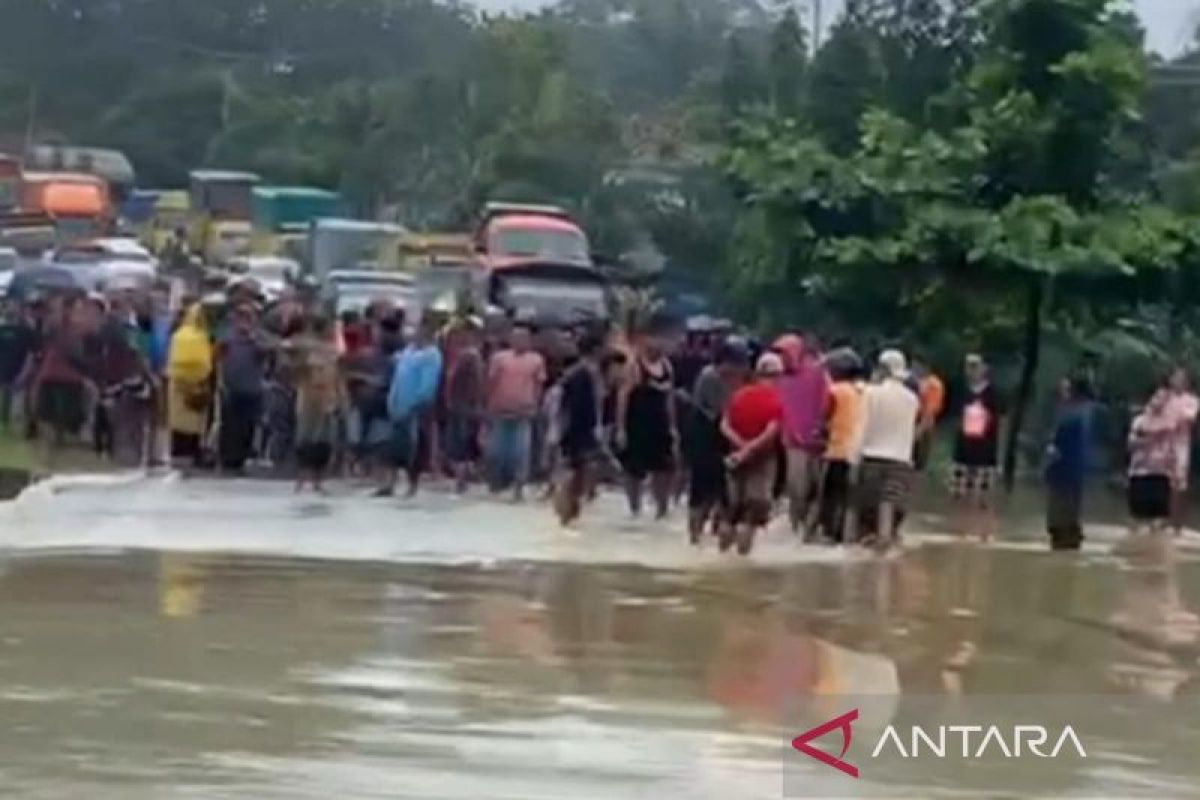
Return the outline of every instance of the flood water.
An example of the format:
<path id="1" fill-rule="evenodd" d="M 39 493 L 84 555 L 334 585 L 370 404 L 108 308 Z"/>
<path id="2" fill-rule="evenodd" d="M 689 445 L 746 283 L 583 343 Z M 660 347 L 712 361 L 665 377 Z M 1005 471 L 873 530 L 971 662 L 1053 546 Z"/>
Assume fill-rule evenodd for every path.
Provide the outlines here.
<path id="1" fill-rule="evenodd" d="M 1200 797 L 1200 666 L 1200 559 L 1194 549 L 1157 543 L 1117 552 L 1099 545 L 1080 555 L 1053 555 L 1033 546 L 980 547 L 918 537 L 902 555 L 885 559 L 797 545 L 776 531 L 751 562 L 689 551 L 680 532 L 628 521 L 606 504 L 573 536 L 553 529 L 543 509 L 431 496 L 410 504 L 347 497 L 294 499 L 283 486 L 158 480 L 39 486 L 0 512 L 0 795 L 17 798 L 420 798 L 588 800 L 781 797 L 782 746 L 797 732 L 788 714 L 797 699 L 843 695 L 945 696 L 1071 694 L 1131 698 L 1170 719 L 1169 743 L 1149 758 L 1139 754 L 1139 720 L 1117 721 L 1103 750 L 1055 786 L 1015 788 L 1011 796 L 1130 796 L 1134 784 L 1159 797 Z M 929 785 L 926 796 L 958 796 L 947 787 Z"/>

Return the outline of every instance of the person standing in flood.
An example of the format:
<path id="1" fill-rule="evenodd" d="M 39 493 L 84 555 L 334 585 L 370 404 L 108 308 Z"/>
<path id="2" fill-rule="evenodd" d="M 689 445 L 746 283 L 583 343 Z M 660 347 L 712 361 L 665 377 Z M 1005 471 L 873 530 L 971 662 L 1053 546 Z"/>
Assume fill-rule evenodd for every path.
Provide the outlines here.
<path id="1" fill-rule="evenodd" d="M 847 540 L 847 530 L 853 535 L 856 525 L 851 502 L 858 467 L 864 416 L 863 390 L 858 384 L 862 370 L 861 360 L 853 350 L 844 350 L 829 354 L 831 380 L 828 424 L 828 440 L 825 453 L 825 474 L 823 479 L 819 518 L 822 535 L 828 541 L 841 544 Z"/>
<path id="2" fill-rule="evenodd" d="M 753 381 L 735 391 L 729 401 L 720 427 L 731 451 L 725 461 L 728 475 L 728 516 L 721 524 L 719 542 L 721 551 L 725 552 L 736 543 L 738 555 L 746 556 L 751 552 L 756 535 L 769 521 L 774 483 L 778 472 L 778 442 L 782 426 L 783 410 L 778 384 L 785 371 L 783 359 L 777 354 L 769 352 L 758 358 Z"/>
<path id="3" fill-rule="evenodd" d="M 33 389 L 40 429 L 50 431 L 43 441 L 49 455 L 65 444 L 67 437 L 78 435 L 87 417 L 87 395 L 92 383 L 88 375 L 88 368 L 84 350 L 84 340 L 88 327 L 82 320 L 90 316 L 82 307 L 86 301 L 71 297 L 63 297 L 50 310 L 42 356 Z"/>
<path id="4" fill-rule="evenodd" d="M 201 306 L 197 302 L 186 309 L 180 326 L 171 337 L 167 359 L 167 422 L 170 438 L 170 452 L 172 459 L 190 461 L 193 466 L 199 466 L 202 461 L 204 435 L 207 427 L 213 394 L 213 349 Z"/>
<path id="5" fill-rule="evenodd" d="M 914 376 L 917 382 L 921 410 L 914 455 L 914 466 L 917 471 L 924 470 L 929 460 L 934 442 L 936 425 L 945 407 L 946 390 L 945 385 L 926 358 L 917 354 L 913 359 L 914 365 Z"/>
<path id="6" fill-rule="evenodd" d="M 558 441 L 565 473 L 555 486 L 554 505 L 561 524 L 566 527 L 578 518 L 594 484 L 596 467 L 603 450 L 602 413 L 604 398 L 603 354 L 604 336 L 587 331 L 580 338 L 577 345 L 579 360 L 560 378 L 561 396 L 558 410 L 559 434 Z"/>
<path id="7" fill-rule="evenodd" d="M 445 455 L 455 478 L 456 490 L 461 494 L 465 492 L 469 482 L 474 476 L 480 457 L 479 437 L 486 407 L 486 369 L 481 350 L 479 326 L 473 320 L 466 320 L 457 331 L 458 345 L 446 379 L 446 409 L 447 413 Z"/>
<path id="8" fill-rule="evenodd" d="M 1088 467 L 1088 455 L 1091 426 L 1091 386 L 1084 378 L 1063 379 L 1059 386 L 1060 406 L 1052 443 L 1049 447 L 1045 478 L 1047 489 L 1047 530 L 1053 550 L 1079 550 L 1084 538 L 1081 518 L 1085 484 Z"/>
<path id="9" fill-rule="evenodd" d="M 950 490 L 958 510 L 960 534 L 976 535 L 986 542 L 994 535 L 996 523 L 993 498 L 999 460 L 1000 425 L 1004 410 L 1000 395 L 991 382 L 988 365 L 980 355 L 972 354 L 965 359 L 965 388 L 958 407 L 958 430 L 955 443 L 953 471 Z"/>
<path id="10" fill-rule="evenodd" d="M 1179 426 L 1177 417 L 1171 407 L 1170 390 L 1165 388 L 1156 392 L 1132 423 L 1129 436 L 1130 459 L 1129 468 L 1128 503 L 1131 520 L 1131 533 L 1136 534 L 1141 531 L 1158 532 L 1167 524 L 1171 516 L 1171 503 L 1173 483 L 1178 469 L 1178 458 L 1175 439 Z"/>
<path id="11" fill-rule="evenodd" d="M 21 388 L 20 384 L 36 348 L 37 332 L 28 314 L 17 301 L 0 299 L 0 429 L 8 429 L 11 423 L 14 402 Z"/>
<path id="12" fill-rule="evenodd" d="M 219 388 L 220 396 L 218 446 L 219 465 L 224 473 L 240 474 L 253 453 L 256 434 L 262 412 L 268 349 L 262 333 L 257 327 L 256 313 L 252 305 L 243 302 L 233 309 L 229 329 L 219 343 Z"/>
<path id="13" fill-rule="evenodd" d="M 307 332 L 297 344 L 295 435 L 296 492 L 302 491 L 307 480 L 314 492 L 324 493 L 323 483 L 340 433 L 343 410 L 347 407 L 346 394 L 339 367 L 339 349 L 334 339 L 334 327 L 323 316 L 310 319 Z"/>
<path id="14" fill-rule="evenodd" d="M 151 404 L 153 396 L 153 380 L 148 356 L 134 312 L 131 293 L 117 291 L 110 294 L 107 313 L 97 336 L 98 354 L 99 392 L 96 426 L 106 423 L 107 437 L 104 455 L 112 457 L 116 462 L 125 465 L 141 465 L 147 455 L 146 443 L 151 417 Z"/>
<path id="15" fill-rule="evenodd" d="M 392 425 L 391 464 L 383 485 L 375 492 L 378 497 L 393 496 L 399 470 L 404 469 L 408 479 L 407 497 L 413 497 L 419 489 L 420 476 L 430 458 L 435 407 L 443 369 L 443 356 L 435 340 L 436 323 L 428 318 L 422 320 L 412 341 L 395 358 L 387 399 L 388 415 Z"/>
<path id="16" fill-rule="evenodd" d="M 908 496 L 911 488 L 913 450 L 920 410 L 918 393 L 908 385 L 909 373 L 905 356 L 899 350 L 887 350 L 879 355 L 878 366 L 879 380 L 866 388 L 863 400 L 863 429 L 861 441 L 862 464 L 859 495 L 860 515 L 873 517 L 876 529 L 863 541 L 883 550 L 897 543 L 897 521 L 906 508 Z"/>
<path id="17" fill-rule="evenodd" d="M 642 338 L 626 371 L 626 376 L 617 398 L 615 440 L 625 477 L 625 486 L 630 512 L 635 516 L 640 516 L 645 483 L 649 478 L 652 495 L 656 505 L 656 519 L 664 519 L 668 513 L 679 441 L 675 416 L 673 368 L 667 356 L 667 338 L 671 329 L 665 320 L 655 320 Z"/>
<path id="18" fill-rule="evenodd" d="M 492 490 L 497 491 L 511 484 L 514 501 L 522 501 L 525 482 L 529 480 L 533 443 L 533 423 L 541 408 L 542 393 L 548 377 L 546 364 L 541 354 L 532 349 L 532 332 L 528 326 L 517 323 L 510 332 L 509 347 L 493 354 L 488 366 L 487 396 L 488 418 L 487 454 Z"/>
<path id="19" fill-rule="evenodd" d="M 694 545 L 699 544 L 706 529 L 710 526 L 719 531 L 728 513 L 728 490 L 725 460 L 730 448 L 721 430 L 721 423 L 730 400 L 748 376 L 749 358 L 746 348 L 737 342 L 725 342 L 718 347 L 714 363 L 707 365 L 700 371 L 691 394 L 692 404 L 688 440 L 690 455 L 688 502 L 688 518 L 689 540 Z"/>
<path id="20" fill-rule="evenodd" d="M 780 338 L 774 349 L 782 352 L 787 372 L 778 385 L 783 407 L 782 437 L 786 461 L 786 487 L 790 520 L 793 531 L 809 539 L 809 508 L 816 499 L 821 474 L 822 456 L 825 448 L 824 427 L 829 405 L 830 381 L 814 339 L 791 335 Z"/>
<path id="21" fill-rule="evenodd" d="M 1200 409 L 1200 401 L 1190 388 L 1190 378 L 1185 368 L 1178 366 L 1172 370 L 1167 380 L 1168 413 L 1174 417 L 1176 424 L 1172 437 L 1172 445 L 1175 452 L 1176 466 L 1172 476 L 1171 511 L 1171 523 L 1177 534 L 1182 532 L 1186 515 L 1186 499 L 1190 478 L 1190 468 L 1193 433 Z"/>

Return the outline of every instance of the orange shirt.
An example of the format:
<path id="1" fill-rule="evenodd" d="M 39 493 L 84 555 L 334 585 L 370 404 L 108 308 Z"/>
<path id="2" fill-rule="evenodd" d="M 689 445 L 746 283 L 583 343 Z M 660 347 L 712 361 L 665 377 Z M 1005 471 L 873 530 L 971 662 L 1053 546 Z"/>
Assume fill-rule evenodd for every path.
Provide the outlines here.
<path id="1" fill-rule="evenodd" d="M 864 406 L 863 393 L 852 381 L 839 381 L 830 386 L 830 403 L 831 409 L 828 421 L 828 439 L 826 453 L 826 459 L 831 460 L 853 462 L 857 461 L 862 429 Z"/>
<path id="2" fill-rule="evenodd" d="M 923 423 L 932 424 L 941 414 L 944 409 L 946 392 L 944 383 L 936 374 L 930 373 L 920 381 L 919 388 L 921 419 Z"/>

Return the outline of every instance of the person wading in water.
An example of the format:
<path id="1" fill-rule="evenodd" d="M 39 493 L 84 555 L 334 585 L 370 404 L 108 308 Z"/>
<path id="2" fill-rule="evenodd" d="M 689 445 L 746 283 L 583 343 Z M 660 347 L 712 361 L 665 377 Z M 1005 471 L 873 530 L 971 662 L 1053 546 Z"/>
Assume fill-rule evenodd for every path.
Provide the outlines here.
<path id="1" fill-rule="evenodd" d="M 656 506 L 656 518 L 663 519 L 668 512 L 679 441 L 673 400 L 674 378 L 664 341 L 668 328 L 663 322 L 651 325 L 627 370 L 626 379 L 618 396 L 616 414 L 616 444 L 625 474 L 625 485 L 630 511 L 635 517 L 641 513 L 644 484 L 649 477 Z"/>

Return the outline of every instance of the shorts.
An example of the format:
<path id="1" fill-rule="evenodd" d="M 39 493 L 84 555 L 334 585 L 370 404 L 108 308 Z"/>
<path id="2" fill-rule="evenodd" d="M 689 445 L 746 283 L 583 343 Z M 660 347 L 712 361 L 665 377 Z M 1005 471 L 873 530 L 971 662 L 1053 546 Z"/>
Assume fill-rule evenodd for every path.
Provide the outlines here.
<path id="1" fill-rule="evenodd" d="M 38 420 L 58 430 L 76 434 L 82 427 L 86 416 L 84 390 L 82 384 L 69 381 L 45 381 L 40 384 L 37 393 Z"/>
<path id="2" fill-rule="evenodd" d="M 475 417 L 465 414 L 448 412 L 448 418 L 445 425 L 445 437 L 444 450 L 447 460 L 454 464 L 474 463 L 480 459 L 479 435 L 480 427 L 479 421 Z"/>
<path id="3" fill-rule="evenodd" d="M 321 471 L 327 469 L 331 461 L 333 448 L 329 442 L 307 442 L 296 445 L 296 461 L 299 468 L 312 471 Z"/>
<path id="4" fill-rule="evenodd" d="M 706 456 L 704 461 L 694 462 L 689 472 L 688 507 L 694 511 L 706 511 L 725 504 L 727 498 L 728 484 L 725 466 L 721 463 L 708 463 L 712 460 Z"/>
<path id="5" fill-rule="evenodd" d="M 413 473 L 418 473 L 425 465 L 426 450 L 428 449 L 428 435 L 425 430 L 427 423 L 418 414 L 391 423 L 391 438 L 388 444 L 388 458 L 391 465 L 397 469 L 406 469 Z"/>
<path id="6" fill-rule="evenodd" d="M 602 455 L 602 449 L 594 434 L 590 432 L 574 435 L 568 432 L 557 445 L 563 461 L 569 469 L 576 470 L 585 468 L 599 461 Z"/>
<path id="7" fill-rule="evenodd" d="M 1128 501 L 1129 513 L 1133 519 L 1141 521 L 1162 520 L 1170 517 L 1172 484 L 1169 475 L 1139 475 L 1130 478 L 1128 489 Z"/>
<path id="8" fill-rule="evenodd" d="M 522 418 L 499 418 L 491 423 L 488 439 L 488 460 L 493 488 L 506 487 L 515 484 L 523 484 L 529 479 L 533 426 L 531 420 Z"/>
<path id="9" fill-rule="evenodd" d="M 860 503 L 867 508 L 874 508 L 885 502 L 898 509 L 905 508 L 908 500 L 913 472 L 912 466 L 904 462 L 876 459 L 864 459 L 861 468 L 859 490 Z"/>
<path id="10" fill-rule="evenodd" d="M 951 495 L 956 499 L 962 499 L 972 496 L 991 495 L 998 471 L 994 465 L 980 466 L 965 465 L 957 463 L 953 467 L 949 487 Z"/>
<path id="11" fill-rule="evenodd" d="M 777 472 L 777 458 L 772 454 L 739 466 L 728 474 L 728 496 L 730 512 L 730 521 L 734 524 L 745 524 L 763 528 L 769 521 L 772 504 L 772 492 Z"/>

